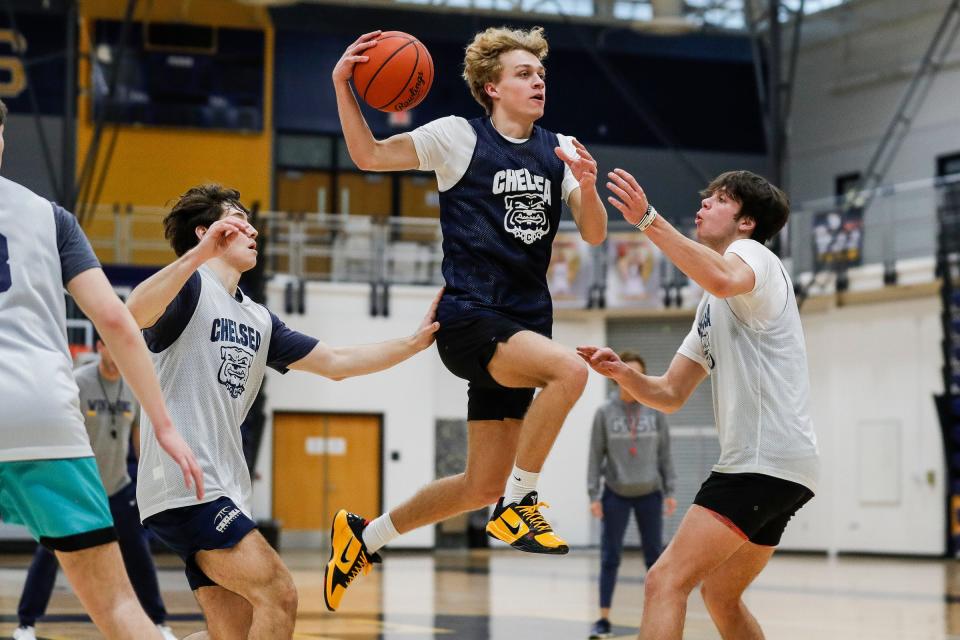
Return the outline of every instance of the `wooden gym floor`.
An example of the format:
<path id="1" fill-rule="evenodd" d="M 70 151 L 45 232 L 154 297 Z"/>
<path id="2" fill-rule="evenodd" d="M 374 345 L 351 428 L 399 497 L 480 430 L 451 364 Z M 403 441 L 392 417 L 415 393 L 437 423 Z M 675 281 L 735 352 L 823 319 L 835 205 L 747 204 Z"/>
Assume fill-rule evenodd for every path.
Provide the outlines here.
<path id="1" fill-rule="evenodd" d="M 598 553 L 591 550 L 575 550 L 564 558 L 532 556 L 509 550 L 468 552 L 387 553 L 384 565 L 352 586 L 339 613 L 329 614 L 322 603 L 323 558 L 320 553 L 300 551 L 283 553 L 298 586 L 300 603 L 296 639 L 401 640 L 420 638 L 539 640 L 585 639 L 596 613 Z M 745 597 L 770 640 L 960 640 L 960 565 L 952 561 L 875 558 L 847 558 L 778 554 Z M 61 574 L 46 619 L 37 624 L 38 637 L 54 640 L 81 640 L 101 637 L 85 615 Z M 160 580 L 172 628 L 181 637 L 203 628 L 198 609 L 175 556 L 159 556 Z M 612 619 L 617 638 L 634 638 L 642 611 L 643 569 L 639 553 L 626 554 L 615 596 Z M 16 625 L 16 608 L 29 556 L 0 556 L 0 638 L 9 637 Z M 685 640 L 718 639 L 697 591 L 690 597 Z"/>

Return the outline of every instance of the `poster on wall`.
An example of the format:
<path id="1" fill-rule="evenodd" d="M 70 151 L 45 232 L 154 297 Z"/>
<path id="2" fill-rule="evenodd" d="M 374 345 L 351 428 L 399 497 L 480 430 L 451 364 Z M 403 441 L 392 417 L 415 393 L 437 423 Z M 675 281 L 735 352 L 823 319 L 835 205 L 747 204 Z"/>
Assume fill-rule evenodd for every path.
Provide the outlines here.
<path id="1" fill-rule="evenodd" d="M 840 264 L 847 266 L 857 266 L 862 263 L 863 243 L 863 208 L 853 207 L 816 213 L 813 218 L 813 247 L 815 259 L 817 264 L 826 266 Z"/>
<path id="2" fill-rule="evenodd" d="M 662 306 L 660 261 L 660 252 L 644 234 L 633 232 L 610 233 L 608 237 L 609 256 L 608 260 L 606 302 L 608 308 L 641 307 L 657 308 Z"/>
<path id="3" fill-rule="evenodd" d="M 547 280 L 555 308 L 586 308 L 589 290 L 592 279 L 592 263 L 589 252 L 590 246 L 575 232 L 558 232 L 553 243 L 551 259 L 547 274 Z"/>

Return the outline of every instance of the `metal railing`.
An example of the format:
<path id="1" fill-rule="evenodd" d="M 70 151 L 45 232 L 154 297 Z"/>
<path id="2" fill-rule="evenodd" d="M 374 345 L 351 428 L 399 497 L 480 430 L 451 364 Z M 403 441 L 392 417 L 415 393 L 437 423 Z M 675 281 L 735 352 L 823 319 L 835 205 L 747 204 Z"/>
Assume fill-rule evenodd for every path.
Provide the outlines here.
<path id="1" fill-rule="evenodd" d="M 439 219 L 317 213 L 262 212 L 258 214 L 268 275 L 282 274 L 306 281 L 441 285 L 442 239 Z M 935 255 L 938 207 L 948 195 L 960 192 L 960 176 L 879 187 L 864 210 L 846 209 L 838 198 L 827 198 L 803 202 L 792 213 L 783 250 L 796 282 L 809 277 L 800 274 L 840 272 L 859 265 L 895 265 L 898 260 Z M 649 241 L 620 220 L 611 220 L 607 241 L 597 248 L 583 243 L 572 221 L 562 221 L 555 243 L 548 279 L 557 308 L 691 306 L 700 293 Z M 173 260 L 173 253 L 162 236 L 163 209 L 114 205 L 100 208 L 86 230 L 103 262 L 160 266 Z"/>
<path id="2" fill-rule="evenodd" d="M 440 267 L 442 257 L 439 219 L 381 217 L 317 213 L 305 214 L 290 214 L 282 212 L 262 212 L 260 219 L 266 241 L 267 274 L 285 273 L 299 279 L 344 282 L 388 282 L 394 284 L 438 284 L 442 282 Z"/>
<path id="3" fill-rule="evenodd" d="M 790 218 L 786 257 L 791 258 L 794 276 L 815 271 L 833 271 L 866 264 L 893 265 L 898 260 L 933 256 L 936 248 L 937 208 L 948 190 L 960 188 L 960 175 L 880 186 L 872 192 L 866 208 L 847 209 L 847 220 L 841 217 L 845 210 L 842 198 L 835 197 L 806 201 L 795 207 Z"/>

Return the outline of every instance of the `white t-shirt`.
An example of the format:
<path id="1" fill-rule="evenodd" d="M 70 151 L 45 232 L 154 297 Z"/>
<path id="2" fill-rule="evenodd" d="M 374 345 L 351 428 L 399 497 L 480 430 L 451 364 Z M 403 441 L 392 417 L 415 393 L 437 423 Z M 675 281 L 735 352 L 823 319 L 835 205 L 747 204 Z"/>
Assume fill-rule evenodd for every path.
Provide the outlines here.
<path id="1" fill-rule="evenodd" d="M 720 438 L 721 457 L 712 470 L 723 473 L 760 473 L 799 483 L 815 491 L 819 473 L 819 454 L 809 409 L 809 380 L 805 343 L 792 283 L 779 259 L 763 245 L 751 239 L 740 239 L 731 244 L 726 252 L 738 255 L 755 273 L 755 285 L 751 292 L 724 299 L 705 293 L 699 305 L 693 327 L 678 350 L 680 354 L 700 364 L 711 375 L 715 417 Z"/>
<path id="2" fill-rule="evenodd" d="M 468 120 L 458 116 L 446 116 L 432 121 L 408 132 L 414 143 L 420 164 L 419 169 L 423 171 L 432 171 L 436 173 L 439 191 L 444 192 L 456 185 L 467 171 L 473 156 L 476 140 L 476 134 Z M 570 192 L 579 188 L 579 184 L 565 163 L 562 185 L 562 199 L 567 203 Z M 569 136 L 557 134 L 561 149 L 569 156 L 576 157 L 576 150 Z M 523 143 L 526 139 L 511 138 L 500 133 L 502 137 L 512 143 Z"/>

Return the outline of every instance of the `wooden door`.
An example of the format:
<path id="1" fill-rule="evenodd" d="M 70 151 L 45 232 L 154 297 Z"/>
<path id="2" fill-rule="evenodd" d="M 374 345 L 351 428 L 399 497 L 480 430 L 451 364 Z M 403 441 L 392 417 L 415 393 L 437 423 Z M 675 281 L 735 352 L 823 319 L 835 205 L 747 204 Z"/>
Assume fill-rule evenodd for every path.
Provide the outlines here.
<path id="1" fill-rule="evenodd" d="M 332 178 L 330 173 L 325 171 L 308 171 L 284 170 L 277 173 L 277 210 L 296 213 L 329 213 L 332 201 Z"/>
<path id="2" fill-rule="evenodd" d="M 381 415 L 322 414 L 318 413 L 275 413 L 273 425 L 273 514 L 285 530 L 293 530 L 326 532 L 335 513 L 342 507 L 371 519 L 379 515 L 382 509 L 381 498 Z"/>

